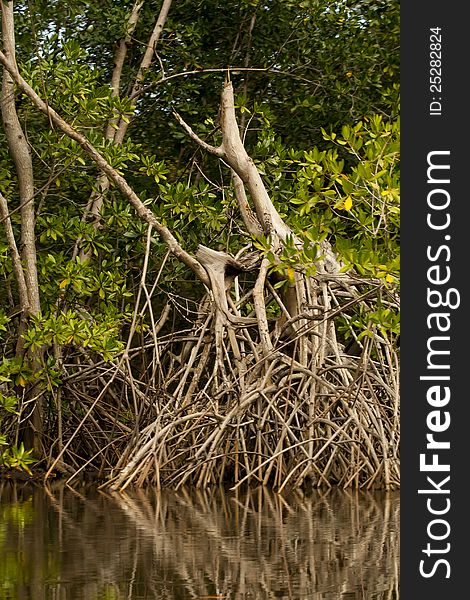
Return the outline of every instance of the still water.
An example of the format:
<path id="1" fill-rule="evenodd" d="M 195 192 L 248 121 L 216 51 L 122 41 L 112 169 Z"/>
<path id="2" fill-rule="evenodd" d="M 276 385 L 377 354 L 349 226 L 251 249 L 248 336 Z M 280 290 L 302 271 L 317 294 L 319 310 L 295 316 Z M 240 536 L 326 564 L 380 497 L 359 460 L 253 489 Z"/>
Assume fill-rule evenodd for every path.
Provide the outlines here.
<path id="1" fill-rule="evenodd" d="M 190 600 L 257 600 L 272 599 L 307 600 L 394 600 L 399 598 L 399 493 L 355 492 L 325 490 L 279 496 L 261 488 L 243 492 L 186 490 L 175 492 L 135 491 L 109 494 L 84 485 L 71 488 L 57 483 L 45 488 L 0 481 L 0 600 Z"/>

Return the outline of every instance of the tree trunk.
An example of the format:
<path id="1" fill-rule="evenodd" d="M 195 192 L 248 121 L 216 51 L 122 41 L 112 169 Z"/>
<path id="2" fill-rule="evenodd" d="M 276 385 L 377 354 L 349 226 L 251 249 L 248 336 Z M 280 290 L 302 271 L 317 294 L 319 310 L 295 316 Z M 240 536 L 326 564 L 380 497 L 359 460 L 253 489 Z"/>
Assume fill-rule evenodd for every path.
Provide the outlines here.
<path id="1" fill-rule="evenodd" d="M 17 345 L 17 356 L 23 357 L 30 362 L 33 374 L 40 368 L 40 354 L 38 350 L 30 351 L 25 355 L 22 335 L 27 328 L 29 316 L 40 315 L 40 296 L 36 260 L 34 187 L 33 166 L 28 144 L 18 118 L 15 103 L 16 94 L 14 81 L 9 71 L 4 68 L 3 75 L 1 101 L 2 121 L 11 157 L 14 163 L 17 177 L 21 219 L 21 238 L 20 243 L 21 266 L 16 262 L 15 273 L 18 285 L 21 311 L 21 320 Z M 42 402 L 40 396 L 33 402 L 33 409 L 24 433 L 26 445 L 34 449 L 38 455 L 42 452 Z M 15 65 L 15 40 L 13 10 L 13 2 L 2 2 L 2 32 L 4 52 L 8 61 Z M 10 229 L 10 248 L 14 243 L 13 233 Z M 33 392 L 30 388 L 25 396 L 27 401 Z"/>

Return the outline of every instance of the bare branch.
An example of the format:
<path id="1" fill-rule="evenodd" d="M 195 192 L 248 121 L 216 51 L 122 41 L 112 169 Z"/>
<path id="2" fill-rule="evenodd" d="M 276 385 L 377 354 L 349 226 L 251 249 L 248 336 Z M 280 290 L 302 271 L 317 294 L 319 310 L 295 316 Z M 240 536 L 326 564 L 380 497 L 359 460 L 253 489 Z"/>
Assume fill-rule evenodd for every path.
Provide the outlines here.
<path id="1" fill-rule="evenodd" d="M 140 96 L 144 79 L 147 71 L 150 66 L 155 52 L 155 48 L 166 21 L 172 0 L 163 0 L 162 7 L 149 40 L 130 94 L 135 100 Z M 144 1 L 137 0 L 134 5 L 127 23 L 127 29 L 125 37 L 121 40 L 115 58 L 115 65 L 112 76 L 111 85 L 114 95 L 119 97 L 119 89 L 123 66 L 127 53 L 127 49 L 131 39 L 131 35 L 135 28 L 139 18 Z M 98 228 L 103 203 L 106 193 L 109 188 L 109 182 L 106 176 L 102 173 L 98 178 L 96 189 L 92 194 L 85 213 L 94 215 L 94 226 Z M 106 139 L 112 140 L 116 144 L 122 144 L 130 122 L 121 118 L 113 118 L 108 124 L 105 134 Z M 74 255 L 78 252 L 81 240 L 77 240 Z M 89 254 L 82 250 L 81 259 L 89 258 Z"/>
<path id="2" fill-rule="evenodd" d="M 148 90 L 177 78 L 198 75 L 198 76 L 210 73 L 227 73 L 227 68 L 198 68 L 200 69 L 184 71 L 161 77 L 161 78 L 146 85 L 140 91 L 141 93 Z M 269 67 L 264 68 L 246 67 L 230 67 L 230 73 L 234 74 L 246 72 L 287 75 L 291 74 L 278 71 Z M 129 99 L 133 99 L 133 95 L 131 94 Z"/>
<path id="3" fill-rule="evenodd" d="M 175 117 L 178 122 L 185 130 L 190 138 L 196 142 L 199 146 L 208 152 L 218 157 L 223 159 L 225 158 L 225 154 L 222 147 L 215 147 L 209 144 L 200 138 L 175 110 L 173 113 Z"/>
<path id="4" fill-rule="evenodd" d="M 144 0 L 137 0 L 133 7 L 127 23 L 126 34 L 120 41 L 115 56 L 114 63 L 114 67 L 111 80 L 111 87 L 113 95 L 117 97 L 119 96 L 120 84 L 124 62 L 127 54 L 127 50 L 130 43 L 132 34 L 137 24 L 141 9 L 144 4 Z M 116 128 L 112 125 L 116 125 L 119 119 L 118 118 L 111 120 L 107 127 L 105 136 L 107 139 L 113 140 L 116 133 Z"/>
<path id="5" fill-rule="evenodd" d="M 156 46 L 165 25 L 172 2 L 172 0 L 163 0 L 162 6 L 153 30 L 149 40 L 132 88 L 130 95 L 133 99 L 137 99 L 142 94 L 142 84 L 151 65 L 155 52 Z M 114 139 L 115 143 L 122 143 L 128 128 L 129 123 L 121 119 L 118 129 L 115 134 Z"/>
<path id="6" fill-rule="evenodd" d="M 13 269 L 17 283 L 20 300 L 21 309 L 29 311 L 29 305 L 28 290 L 21 262 L 21 257 L 17 247 L 11 222 L 10 215 L 6 198 L 0 193 L 0 215 L 4 224 L 6 239 L 11 252 Z"/>
<path id="7" fill-rule="evenodd" d="M 223 136 L 222 147 L 225 153 L 225 160 L 237 174 L 247 187 L 253 201 L 258 219 L 266 234 L 274 232 L 284 241 L 288 235 L 293 235 L 290 229 L 281 218 L 271 201 L 258 170 L 247 153 L 241 140 L 235 113 L 233 87 L 231 82 L 226 82 L 222 91 L 221 106 L 221 124 Z"/>

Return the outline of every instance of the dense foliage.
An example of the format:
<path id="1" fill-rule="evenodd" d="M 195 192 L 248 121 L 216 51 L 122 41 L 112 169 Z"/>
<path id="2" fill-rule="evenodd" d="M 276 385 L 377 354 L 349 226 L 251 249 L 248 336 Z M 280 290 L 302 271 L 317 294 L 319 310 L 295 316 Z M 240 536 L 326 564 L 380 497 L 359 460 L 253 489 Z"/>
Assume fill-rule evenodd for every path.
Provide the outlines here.
<path id="1" fill-rule="evenodd" d="M 98 2 L 33 0 L 14 3 L 17 60 L 21 75 L 47 104 L 88 139 L 188 253 L 194 256 L 200 244 L 235 255 L 246 245 L 268 258 L 275 291 L 290 285 L 296 272 L 315 276 L 321 241 L 330 241 L 344 267 L 377 284 L 382 291 L 366 311 L 359 303 L 337 326 L 343 346 L 378 333 L 396 348 L 399 340 L 399 316 L 395 306 L 386 300 L 387 293 L 397 293 L 399 270 L 399 2 L 383 0 L 265 0 L 186 0 L 172 4 L 149 66 L 135 88 L 135 78 L 162 2 L 151 0 L 143 4 L 134 28 L 128 24 L 134 2 L 102 0 Z M 31 152 L 34 176 L 34 225 L 40 310 L 23 316 L 13 255 L 5 224 L 9 222 L 21 253 L 23 219 L 16 166 L 4 130 L 0 130 L 0 192 L 9 206 L 0 228 L 0 342 L 3 356 L 0 368 L 0 465 L 30 468 L 26 431 L 32 403 L 41 397 L 42 440 L 34 445 L 37 458 L 49 467 L 94 400 L 66 391 L 65 382 L 92 366 L 130 359 L 122 350 L 154 342 L 155 324 L 168 306 L 171 315 L 162 323 L 161 336 L 192 328 L 205 288 L 202 282 L 168 248 L 156 231 L 140 218 L 115 184 L 103 184 L 98 167 L 83 148 L 46 118 L 24 92 L 16 88 L 15 107 Z M 237 113 L 247 151 L 261 173 L 273 205 L 304 246 L 286 241 L 280 254 L 273 253 L 270 237 L 249 235 L 240 216 L 229 169 L 191 140 L 172 114 L 176 110 L 203 140 L 216 146 L 221 143 L 219 116 L 220 92 L 229 68 L 234 88 Z M 113 461 L 106 458 L 92 461 L 99 448 L 76 449 L 75 468 L 87 461 L 100 468 Z M 110 88 L 119 43 L 124 39 L 126 52 L 118 90 Z M 149 366 L 142 357 L 131 366 L 140 381 L 150 381 Z M 130 414 L 122 415 L 121 436 L 139 428 Z M 105 422 L 106 406 L 94 417 L 112 438 L 113 422 Z M 121 380 L 113 400 L 125 412 L 131 410 L 121 394 Z M 279 305 L 266 307 L 271 319 L 280 316 Z M 112 133 L 124 125 L 124 138 L 117 144 Z M 154 287 L 146 302 L 144 280 Z M 102 194 L 104 202 L 94 211 L 93 202 Z"/>

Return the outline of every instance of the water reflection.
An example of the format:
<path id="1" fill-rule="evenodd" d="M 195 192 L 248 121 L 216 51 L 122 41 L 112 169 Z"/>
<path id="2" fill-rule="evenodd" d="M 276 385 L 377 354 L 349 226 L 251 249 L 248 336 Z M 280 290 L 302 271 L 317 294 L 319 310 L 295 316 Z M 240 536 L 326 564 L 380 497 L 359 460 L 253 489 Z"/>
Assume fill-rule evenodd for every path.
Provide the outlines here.
<path id="1" fill-rule="evenodd" d="M 45 489 L 4 482 L 0 484 L 0 600 L 63 600 L 220 599 L 261 600 L 265 599 L 316 600 L 390 600 L 399 598 L 399 493 L 317 491 L 280 497 L 263 489 L 232 493 L 219 490 L 168 492 L 137 491 L 109 495 L 84 486 L 72 489 L 59 485 Z"/>

